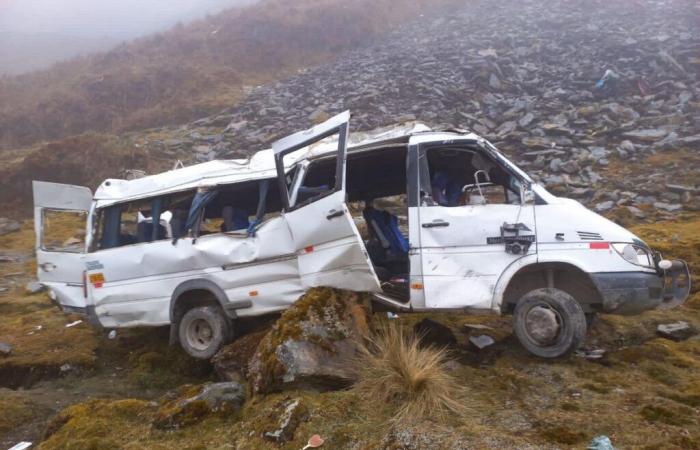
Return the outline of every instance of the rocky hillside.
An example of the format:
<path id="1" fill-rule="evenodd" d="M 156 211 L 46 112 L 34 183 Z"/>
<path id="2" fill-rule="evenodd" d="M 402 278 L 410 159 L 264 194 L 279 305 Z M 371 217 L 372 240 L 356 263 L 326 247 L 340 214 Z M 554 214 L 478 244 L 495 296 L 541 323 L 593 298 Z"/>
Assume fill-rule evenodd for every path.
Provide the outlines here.
<path id="1" fill-rule="evenodd" d="M 455 126 L 474 130 L 493 142 L 554 191 L 580 200 L 603 212 L 622 205 L 632 218 L 644 218 L 653 210 L 663 214 L 700 209 L 697 172 L 700 165 L 700 52 L 699 9 L 697 3 L 680 0 L 635 2 L 634 7 L 624 2 L 546 2 L 505 2 L 472 2 L 444 17 L 419 20 L 401 29 L 379 44 L 346 54 L 339 60 L 279 82 L 254 89 L 233 108 L 193 124 L 181 136 L 182 140 L 148 143 L 152 145 L 195 145 L 198 160 L 233 156 L 262 149 L 273 140 L 347 108 L 353 112 L 353 130 L 364 130 L 402 120 L 421 120 L 435 126 Z M 599 89 L 595 86 L 609 69 L 615 75 Z M 225 129 L 215 125 L 229 121 Z"/>
<path id="2" fill-rule="evenodd" d="M 242 86 L 279 79 L 299 68 L 317 64 L 349 49 L 365 45 L 419 13 L 434 13 L 437 6 L 449 4 L 450 0 L 427 2 L 423 0 L 375 1 L 304 0 L 291 3 L 279 0 L 264 0 L 251 7 L 231 9 L 186 26 L 180 25 L 169 31 L 122 45 L 108 52 L 70 60 L 41 71 L 20 76 L 0 78 L 0 149 L 12 148 L 44 140 L 59 138 L 88 131 L 123 131 L 184 122 L 219 110 L 240 98 Z"/>
<path id="3" fill-rule="evenodd" d="M 406 120 L 421 120 L 431 125 L 470 128 L 493 142 L 555 193 L 575 198 L 600 211 L 613 213 L 622 222 L 669 217 L 700 208 L 697 173 L 700 162 L 700 81 L 698 77 L 700 65 L 700 10 L 695 2 L 685 0 L 636 2 L 634 7 L 619 2 L 549 2 L 544 9 L 540 1 L 516 2 L 506 0 L 497 3 L 477 1 L 452 9 L 448 15 L 428 14 L 387 35 L 378 43 L 347 52 L 338 52 L 337 59 L 280 81 L 243 89 L 236 105 L 186 124 L 121 135 L 126 150 L 139 155 L 155 155 L 157 164 L 136 157 L 129 162 L 151 171 L 170 168 L 177 158 L 192 162 L 248 155 L 269 145 L 274 139 L 306 127 L 346 108 L 353 111 L 352 130 L 362 130 Z M 24 160 L 19 156 L 4 171 L 0 166 L 0 202 L 28 206 L 28 181 L 42 156 Z M 66 171 L 59 170 L 47 180 L 95 185 L 95 178 L 63 176 Z M 114 168 L 112 176 L 129 167 L 126 163 Z M 600 81 L 608 70 L 612 72 L 607 82 Z M 45 146 L 33 152 L 52 153 Z M 58 148 L 69 148 L 71 144 L 59 143 Z"/>

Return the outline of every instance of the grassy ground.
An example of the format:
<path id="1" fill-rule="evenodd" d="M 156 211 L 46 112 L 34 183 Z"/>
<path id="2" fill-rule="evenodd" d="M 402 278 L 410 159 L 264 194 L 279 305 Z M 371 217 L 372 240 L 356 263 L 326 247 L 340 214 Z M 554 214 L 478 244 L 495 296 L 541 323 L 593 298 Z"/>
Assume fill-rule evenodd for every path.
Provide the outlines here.
<path id="1" fill-rule="evenodd" d="M 191 362 L 176 349 L 166 349 L 164 332 L 145 330 L 121 333 L 114 342 L 82 325 L 67 330 L 64 325 L 71 320 L 49 304 L 44 295 L 27 296 L 18 288 L 0 298 L 0 341 L 10 341 L 15 347 L 15 355 L 0 360 L 0 365 L 31 366 L 37 363 L 86 365 L 92 371 L 70 372 L 61 379 L 43 381 L 26 391 L 0 390 L 0 410 L 10 412 L 0 419 L 0 443 L 9 443 L 7 436 L 16 441 L 34 431 L 36 437 L 52 412 L 75 402 L 52 420 L 43 448 L 177 448 L 300 449 L 312 434 L 319 434 L 327 441 L 323 448 L 583 448 L 595 435 L 607 434 L 618 448 L 700 449 L 700 338 L 675 342 L 655 336 L 656 325 L 684 319 L 700 329 L 700 292 L 696 289 L 685 306 L 671 311 L 653 311 L 634 317 L 603 316 L 594 324 L 584 348 L 607 350 L 602 360 L 592 361 L 579 356 L 549 362 L 528 355 L 511 336 L 509 317 L 430 314 L 431 318 L 451 327 L 459 341 L 451 351 L 450 373 L 458 379 L 466 399 L 466 412 L 441 423 L 425 420 L 392 424 L 389 419 L 396 412 L 349 391 L 315 393 L 295 391 L 251 398 L 237 416 L 208 418 L 199 424 L 175 431 L 161 431 L 150 426 L 158 405 L 151 401 L 168 389 L 186 382 L 201 382 L 211 378 L 208 368 Z M 642 225 L 633 230 L 667 256 L 687 259 L 696 273 L 700 273 L 700 217 Z M 308 411 L 308 420 L 301 422 L 291 442 L 277 446 L 261 437 L 276 426 L 283 403 L 298 397 Z M 469 330 L 464 324 L 485 324 L 498 343 L 480 353 L 468 345 Z M 26 225 L 21 232 L 1 238 L 0 248 L 26 253 L 31 245 L 31 230 Z M 427 315 L 402 315 L 396 322 L 408 329 Z M 0 266 L 3 272 L 32 270 L 31 261 L 19 266 Z M 44 417 L 23 435 L 21 425 L 35 416 Z M 43 325 L 41 338 L 27 334 L 38 324 Z M 377 313 L 374 325 L 387 319 Z"/>

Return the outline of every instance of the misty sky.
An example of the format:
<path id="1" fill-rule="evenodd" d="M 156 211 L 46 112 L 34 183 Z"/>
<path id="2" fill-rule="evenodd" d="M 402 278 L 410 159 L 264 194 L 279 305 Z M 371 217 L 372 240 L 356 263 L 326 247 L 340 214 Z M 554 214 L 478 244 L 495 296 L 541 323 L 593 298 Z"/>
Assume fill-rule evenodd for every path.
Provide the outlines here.
<path id="1" fill-rule="evenodd" d="M 227 7 L 253 2 L 249 0 L 0 0 L 0 32 L 25 33 L 52 33 L 83 37 L 106 37 L 120 39 L 127 39 L 169 27 L 180 21 L 186 22 L 195 18 L 200 18 L 209 13 L 215 13 Z"/>

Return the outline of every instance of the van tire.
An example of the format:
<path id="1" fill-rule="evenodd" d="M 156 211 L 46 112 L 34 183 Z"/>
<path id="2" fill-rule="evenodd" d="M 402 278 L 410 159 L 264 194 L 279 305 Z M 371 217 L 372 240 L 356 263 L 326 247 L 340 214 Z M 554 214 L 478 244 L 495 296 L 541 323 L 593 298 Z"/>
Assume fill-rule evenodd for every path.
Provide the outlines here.
<path id="1" fill-rule="evenodd" d="M 578 349 L 585 339 L 587 328 L 587 323 L 585 315 L 579 303 L 570 294 L 555 288 L 541 288 L 529 292 L 521 297 L 517 302 L 514 313 L 514 331 L 520 342 L 530 353 L 543 358 L 555 358 L 567 355 Z"/>
<path id="2" fill-rule="evenodd" d="M 219 307 L 211 306 L 194 307 L 187 311 L 180 321 L 178 328 L 178 335 L 180 343 L 185 352 L 191 356 L 198 359 L 209 359 L 213 357 L 223 345 L 227 343 L 230 339 L 232 332 L 230 323 Z"/>

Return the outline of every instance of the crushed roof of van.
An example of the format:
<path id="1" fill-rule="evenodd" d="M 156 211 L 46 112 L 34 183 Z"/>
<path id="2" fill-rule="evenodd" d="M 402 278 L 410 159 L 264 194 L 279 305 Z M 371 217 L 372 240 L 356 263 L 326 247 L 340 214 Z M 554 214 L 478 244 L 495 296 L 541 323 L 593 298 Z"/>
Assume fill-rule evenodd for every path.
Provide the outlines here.
<path id="1" fill-rule="evenodd" d="M 115 179 L 107 179 L 97 188 L 94 197 L 100 207 L 115 203 L 161 194 L 173 193 L 195 188 L 204 185 L 214 185 L 273 178 L 277 176 L 272 148 L 257 152 L 246 159 L 216 160 L 185 167 L 131 180 Z M 411 121 L 406 123 L 384 127 L 365 132 L 351 132 L 348 139 L 348 150 L 377 145 L 384 145 L 392 143 L 407 143 L 411 136 L 423 133 L 438 133 L 462 134 L 462 130 L 434 130 L 420 122 Z M 300 159 L 310 159 L 334 151 L 337 147 L 337 136 L 332 136 L 306 148 L 306 155 Z M 467 137 L 479 137 L 469 133 Z"/>

